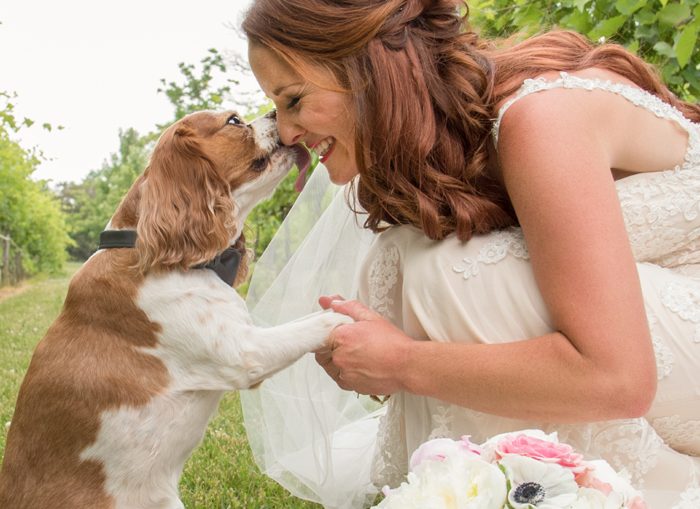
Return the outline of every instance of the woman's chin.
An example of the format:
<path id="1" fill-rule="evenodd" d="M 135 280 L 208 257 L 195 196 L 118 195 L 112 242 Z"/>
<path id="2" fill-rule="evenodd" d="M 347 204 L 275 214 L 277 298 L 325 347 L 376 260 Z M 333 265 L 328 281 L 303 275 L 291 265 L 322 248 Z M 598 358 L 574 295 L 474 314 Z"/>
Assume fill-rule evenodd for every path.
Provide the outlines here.
<path id="1" fill-rule="evenodd" d="M 345 164 L 335 165 L 331 160 L 324 164 L 331 182 L 337 185 L 344 185 L 350 182 L 357 174 L 357 169 L 351 168 L 349 164 Z"/>

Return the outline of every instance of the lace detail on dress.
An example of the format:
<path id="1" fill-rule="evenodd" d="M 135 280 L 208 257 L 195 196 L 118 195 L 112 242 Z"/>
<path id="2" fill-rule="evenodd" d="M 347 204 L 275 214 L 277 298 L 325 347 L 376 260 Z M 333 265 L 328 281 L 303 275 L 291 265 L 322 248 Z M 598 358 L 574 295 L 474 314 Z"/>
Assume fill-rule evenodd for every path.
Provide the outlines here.
<path id="1" fill-rule="evenodd" d="M 501 107 L 492 127 L 492 135 L 497 148 L 500 125 L 503 117 L 507 110 L 518 100 L 533 93 L 558 88 L 594 90 L 604 90 L 620 95 L 635 105 L 650 111 L 658 117 L 675 121 L 688 133 L 689 139 L 684 164 L 680 167 L 688 167 L 692 165 L 700 164 L 700 133 L 697 125 L 688 119 L 676 108 L 651 93 L 631 85 L 606 80 L 585 78 L 574 76 L 562 71 L 559 78 L 555 80 L 548 80 L 544 78 L 526 79 L 518 92 Z"/>
<path id="2" fill-rule="evenodd" d="M 681 494 L 680 501 L 677 505 L 674 505 L 672 509 L 696 509 L 700 508 L 700 489 L 696 484 L 693 486 L 688 488 Z"/>
<path id="3" fill-rule="evenodd" d="M 606 460 L 616 470 L 628 476 L 631 483 L 636 487 L 640 489 L 644 488 L 644 476 L 656 466 L 664 445 L 662 440 L 645 418 L 639 418 L 595 423 L 584 425 L 553 425 L 545 427 L 545 431 L 550 432 L 557 431 L 560 440 L 568 443 L 591 457 L 600 457 Z"/>
<path id="4" fill-rule="evenodd" d="M 453 266 L 453 271 L 462 275 L 464 279 L 468 279 L 479 274 L 480 264 L 494 264 L 504 259 L 509 253 L 514 256 L 521 259 L 529 260 L 529 255 L 522 230 L 520 228 L 513 227 L 490 234 L 493 240 L 481 248 L 478 254 L 475 258 L 465 257 L 460 264 Z"/>
<path id="5" fill-rule="evenodd" d="M 656 431 L 669 446 L 678 451 L 694 456 L 700 455 L 700 449 L 698 449 L 698 438 L 700 435 L 700 421 L 696 420 L 684 420 L 678 415 L 654 418 L 651 423 Z"/>
<path id="6" fill-rule="evenodd" d="M 452 427 L 452 406 L 438 405 L 435 413 L 432 414 L 431 421 L 435 427 L 433 429 L 427 439 L 428 440 L 439 438 L 449 438 L 451 435 L 450 431 Z"/>
<path id="7" fill-rule="evenodd" d="M 700 343 L 700 285 L 693 284 L 689 281 L 682 281 L 678 280 L 668 284 L 662 291 L 661 300 L 664 305 L 683 319 L 692 323 L 696 326 L 692 340 L 696 343 Z"/>
<path id="8" fill-rule="evenodd" d="M 655 355 L 657 370 L 657 379 L 662 380 L 671 374 L 675 360 L 673 352 L 662 340 L 657 331 L 658 320 L 649 307 L 646 307 L 646 313 Z"/>
<path id="9" fill-rule="evenodd" d="M 407 471 L 408 459 L 406 449 L 406 442 L 403 410 L 402 412 L 403 399 L 396 394 L 388 401 L 386 413 L 380 417 L 378 428 L 377 443 L 371 469 L 371 479 L 374 485 L 380 488 L 384 486 L 396 487 L 403 481 Z"/>
<path id="10" fill-rule="evenodd" d="M 368 279 L 369 293 L 369 307 L 386 318 L 393 321 L 394 317 L 393 308 L 394 301 L 389 294 L 398 280 L 399 266 L 399 249 L 395 246 L 389 246 L 381 249 L 376 258 L 372 263 L 370 267 Z"/>
<path id="11" fill-rule="evenodd" d="M 671 267 L 686 264 L 700 262 L 700 179 L 698 175 L 700 167 L 689 168 L 634 175 L 617 181 L 616 188 L 631 245 L 637 261 L 650 261 L 662 266 Z"/>

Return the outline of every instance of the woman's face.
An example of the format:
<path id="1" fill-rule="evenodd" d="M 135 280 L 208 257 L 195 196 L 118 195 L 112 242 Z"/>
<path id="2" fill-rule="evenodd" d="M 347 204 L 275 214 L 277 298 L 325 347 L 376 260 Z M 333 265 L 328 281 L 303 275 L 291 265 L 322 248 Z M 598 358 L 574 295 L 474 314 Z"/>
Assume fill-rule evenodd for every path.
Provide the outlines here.
<path id="1" fill-rule="evenodd" d="M 274 103 L 277 110 L 277 123 L 282 142 L 287 145 L 302 143 L 319 155 L 321 161 L 328 170 L 331 181 L 337 184 L 344 184 L 350 181 L 358 172 L 354 155 L 355 149 L 353 125 L 349 95 L 320 87 L 307 80 L 272 50 L 262 45 L 251 42 L 249 46 L 249 61 L 253 72 L 263 91 Z M 332 75 L 326 70 L 314 69 L 330 83 L 336 83 Z"/>

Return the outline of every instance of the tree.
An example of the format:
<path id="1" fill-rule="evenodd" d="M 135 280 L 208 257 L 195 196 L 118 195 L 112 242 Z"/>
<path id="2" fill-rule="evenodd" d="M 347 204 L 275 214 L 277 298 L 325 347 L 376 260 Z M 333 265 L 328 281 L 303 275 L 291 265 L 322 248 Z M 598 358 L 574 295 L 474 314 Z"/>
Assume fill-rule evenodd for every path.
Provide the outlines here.
<path id="1" fill-rule="evenodd" d="M 169 81 L 162 79 L 158 91 L 164 94 L 173 106 L 173 118 L 143 136 L 131 129 L 120 133 L 120 149 L 100 169 L 92 171 L 80 184 L 62 183 L 59 187 L 63 208 L 68 214 L 71 237 L 76 244 L 70 249 L 70 255 L 78 259 L 85 259 L 96 250 L 99 235 L 119 203 L 135 179 L 146 167 L 148 156 L 161 132 L 173 122 L 194 111 L 209 109 L 220 109 L 226 104 L 234 104 L 244 110 L 243 114 L 248 120 L 266 113 L 273 106 L 268 102 L 258 104 L 255 98 L 245 96 L 243 101 L 231 97 L 232 89 L 239 81 L 227 77 L 231 69 L 238 72 L 244 72 L 243 65 L 240 61 L 225 59 L 216 49 L 210 49 L 199 65 L 179 63 L 180 79 Z M 294 172 L 290 173 L 269 200 L 259 206 L 250 214 L 246 227 L 248 242 L 258 254 L 262 253 L 291 207 L 296 197 L 296 193 L 293 188 Z"/>
<path id="2" fill-rule="evenodd" d="M 69 248 L 69 253 L 73 258 L 81 260 L 87 259 L 97 249 L 100 232 L 104 229 L 123 197 L 134 181 L 144 170 L 153 141 L 153 135 L 141 135 L 135 130 L 131 128 L 119 132 L 119 152 L 111 154 L 109 161 L 105 161 L 100 169 L 91 171 L 80 184 L 70 183 L 60 183 L 58 190 L 63 209 L 69 216 L 69 233 L 75 244 Z"/>
<path id="3" fill-rule="evenodd" d="M 30 126 L 33 122 L 28 119 L 18 120 L 14 114 L 12 100 L 16 95 L 0 92 L 0 98 L 4 99 L 0 107 L 0 234 L 9 235 L 22 251 L 24 268 L 27 273 L 57 271 L 62 267 L 66 257 L 66 247 L 71 243 L 67 234 L 64 215 L 57 200 L 44 181 L 36 181 L 31 178 L 42 156 L 33 150 L 26 150 L 11 137 L 24 126 Z"/>
<path id="4" fill-rule="evenodd" d="M 700 50 L 697 43 L 697 38 L 700 31 L 700 0 L 562 0 L 554 2 L 549 0 L 474 0 L 469 2 L 470 23 L 484 35 L 490 37 L 505 37 L 515 34 L 522 37 L 554 27 L 570 29 L 586 35 L 593 41 L 609 40 L 623 45 L 659 68 L 666 83 L 680 98 L 696 103 L 700 97 Z"/>

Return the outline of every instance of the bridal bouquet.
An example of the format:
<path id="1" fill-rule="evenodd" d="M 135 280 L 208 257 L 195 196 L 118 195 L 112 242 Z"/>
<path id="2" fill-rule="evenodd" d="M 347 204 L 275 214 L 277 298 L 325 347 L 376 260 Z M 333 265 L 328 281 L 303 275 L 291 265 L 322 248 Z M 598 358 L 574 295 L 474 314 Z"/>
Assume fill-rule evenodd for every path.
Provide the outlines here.
<path id="1" fill-rule="evenodd" d="M 525 430 L 496 436 L 481 445 L 472 444 L 467 436 L 458 441 L 447 439 L 434 439 L 423 444 L 412 454 L 407 481 L 394 489 L 384 488 L 385 497 L 375 508 L 380 509 L 631 509 L 646 509 L 645 505 L 639 492 L 634 489 L 603 460 L 586 461 L 568 445 L 559 442 L 555 433 L 549 435 L 537 430 Z"/>

